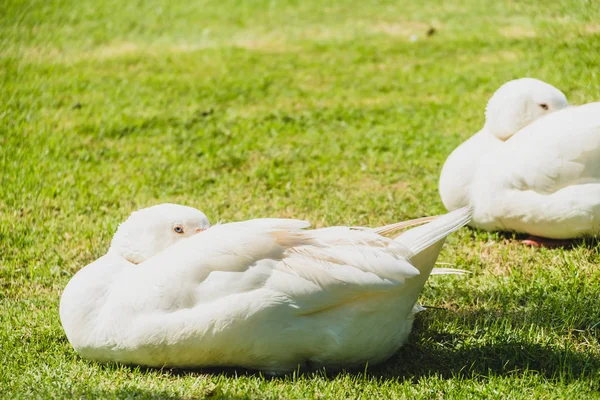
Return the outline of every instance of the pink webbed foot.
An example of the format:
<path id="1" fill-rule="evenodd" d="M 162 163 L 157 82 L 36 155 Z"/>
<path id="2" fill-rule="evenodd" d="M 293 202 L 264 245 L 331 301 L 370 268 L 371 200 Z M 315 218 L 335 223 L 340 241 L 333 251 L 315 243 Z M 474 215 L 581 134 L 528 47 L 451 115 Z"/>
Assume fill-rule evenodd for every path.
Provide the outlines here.
<path id="1" fill-rule="evenodd" d="M 526 239 L 521 241 L 521 243 L 528 246 L 537 247 L 554 248 L 571 246 L 574 242 L 572 240 L 562 239 L 552 239 L 535 236 L 530 236 Z"/>

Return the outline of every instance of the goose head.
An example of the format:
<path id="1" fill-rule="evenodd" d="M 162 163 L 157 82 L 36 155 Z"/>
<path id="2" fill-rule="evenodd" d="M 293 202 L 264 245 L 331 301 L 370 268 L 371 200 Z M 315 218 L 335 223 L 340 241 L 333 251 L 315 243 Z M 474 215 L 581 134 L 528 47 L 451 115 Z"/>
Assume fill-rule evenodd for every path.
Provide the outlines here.
<path id="1" fill-rule="evenodd" d="M 507 82 L 497 90 L 489 101 L 486 108 L 486 121 L 484 129 L 504 142 L 518 131 L 537 119 L 552 112 L 568 107 L 567 97 L 559 90 L 551 85 L 533 78 L 522 78 Z"/>
<path id="2" fill-rule="evenodd" d="M 120 224 L 111 242 L 109 253 L 115 254 L 126 259 L 131 263 L 138 264 L 148 259 L 179 241 L 196 234 L 210 227 L 209 221 L 205 214 L 195 208 L 173 204 L 161 204 L 133 212 L 126 221 Z"/>

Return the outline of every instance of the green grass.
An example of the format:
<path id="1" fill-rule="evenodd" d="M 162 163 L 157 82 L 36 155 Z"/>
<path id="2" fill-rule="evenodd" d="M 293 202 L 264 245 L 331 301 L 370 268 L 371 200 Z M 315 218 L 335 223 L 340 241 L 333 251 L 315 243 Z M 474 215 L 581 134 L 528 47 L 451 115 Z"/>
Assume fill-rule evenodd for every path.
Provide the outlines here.
<path id="1" fill-rule="evenodd" d="M 600 259 L 598 242 L 589 240 L 569 250 L 535 250 L 518 246 L 511 236 L 464 230 L 450 238 L 440 260 L 474 272 L 469 277 L 436 277 L 425 287 L 421 302 L 447 310 L 433 309 L 420 314 L 409 343 L 385 364 L 333 375 L 307 374 L 272 379 L 242 371 L 183 371 L 135 369 L 116 365 L 100 365 L 78 358 L 63 335 L 58 315 L 58 301 L 62 289 L 77 270 L 104 253 L 119 222 L 135 209 L 163 202 L 183 203 L 201 209 L 214 221 L 276 216 L 306 218 L 318 226 L 337 224 L 381 225 L 408 218 L 444 212 L 436 187 L 443 161 L 450 151 L 482 126 L 484 105 L 495 89 L 511 78 L 534 76 L 561 88 L 574 104 L 600 99 L 600 4 L 596 1 L 361 1 L 180 1 L 6 0 L 0 6 L 0 397 L 235 398 L 600 398 Z M 430 38 L 425 33 L 432 25 L 437 30 Z"/>

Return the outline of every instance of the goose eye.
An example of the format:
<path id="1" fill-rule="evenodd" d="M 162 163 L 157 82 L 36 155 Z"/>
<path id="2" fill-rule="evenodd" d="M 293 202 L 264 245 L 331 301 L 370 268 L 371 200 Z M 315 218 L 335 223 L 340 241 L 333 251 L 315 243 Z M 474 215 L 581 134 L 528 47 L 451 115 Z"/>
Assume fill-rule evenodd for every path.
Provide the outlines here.
<path id="1" fill-rule="evenodd" d="M 540 107 L 545 110 L 548 110 L 549 108 L 547 104 L 543 103 L 539 105 L 541 106 Z"/>
<path id="2" fill-rule="evenodd" d="M 173 229 L 175 233 L 182 234 L 184 233 L 184 230 L 182 226 L 178 225 L 173 228 Z"/>

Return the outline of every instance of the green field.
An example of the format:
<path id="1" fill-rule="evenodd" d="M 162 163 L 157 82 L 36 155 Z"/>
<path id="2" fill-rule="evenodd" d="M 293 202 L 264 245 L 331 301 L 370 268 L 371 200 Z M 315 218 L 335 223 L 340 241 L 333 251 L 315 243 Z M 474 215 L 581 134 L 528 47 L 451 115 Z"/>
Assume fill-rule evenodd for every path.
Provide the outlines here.
<path id="1" fill-rule="evenodd" d="M 105 253 L 116 227 L 132 210 L 163 202 L 183 203 L 203 210 L 213 222 L 272 216 L 308 219 L 317 227 L 338 224 L 380 225 L 444 211 L 437 192 L 437 180 L 446 155 L 483 125 L 485 102 L 507 80 L 530 75 L 561 88 L 573 104 L 600 100 L 600 1 L 369 1 L 184 1 L 4 0 L 0 9 L 0 398 L 90 397 L 138 398 L 458 398 L 600 398 L 600 245 L 589 239 L 570 249 L 541 250 L 522 247 L 513 236 L 464 229 L 450 238 L 439 260 L 473 272 L 467 277 L 434 277 L 426 287 L 420 302 L 437 308 L 419 314 L 410 342 L 385 364 L 336 374 L 317 373 L 271 378 L 241 370 L 184 371 L 143 369 L 93 363 L 79 358 L 66 340 L 57 314 L 61 290 L 77 270 Z"/>

